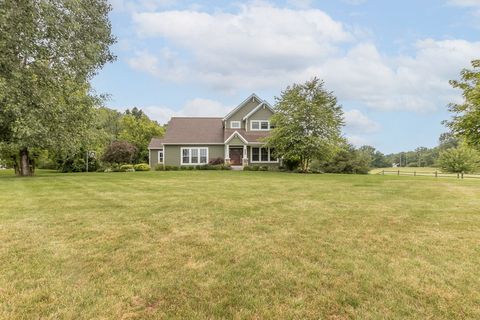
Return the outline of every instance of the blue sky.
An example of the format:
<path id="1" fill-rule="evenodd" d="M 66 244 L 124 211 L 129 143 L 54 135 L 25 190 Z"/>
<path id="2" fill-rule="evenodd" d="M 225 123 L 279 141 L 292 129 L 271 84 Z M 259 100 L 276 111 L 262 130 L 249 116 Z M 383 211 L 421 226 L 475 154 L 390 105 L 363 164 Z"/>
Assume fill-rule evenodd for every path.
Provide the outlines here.
<path id="1" fill-rule="evenodd" d="M 369 144 L 386 153 L 436 145 L 440 134 L 446 130 L 440 122 L 450 117 L 445 108 L 448 103 L 461 101 L 461 93 L 450 88 L 448 80 L 457 78 L 461 69 L 469 66 L 471 60 L 480 58 L 480 0 L 418 0 L 406 1 L 340 0 L 230 1 L 137 0 L 110 0 L 113 7 L 111 18 L 114 33 L 119 42 L 113 48 L 118 60 L 102 69 L 93 82 L 96 92 L 111 94 L 107 106 L 120 110 L 135 106 L 143 109 L 151 117 L 164 124 L 172 116 L 222 116 L 253 92 L 272 103 L 288 84 L 303 82 L 315 76 L 325 80 L 327 88 L 335 93 L 344 109 L 346 121 L 345 134 L 355 145 Z"/>

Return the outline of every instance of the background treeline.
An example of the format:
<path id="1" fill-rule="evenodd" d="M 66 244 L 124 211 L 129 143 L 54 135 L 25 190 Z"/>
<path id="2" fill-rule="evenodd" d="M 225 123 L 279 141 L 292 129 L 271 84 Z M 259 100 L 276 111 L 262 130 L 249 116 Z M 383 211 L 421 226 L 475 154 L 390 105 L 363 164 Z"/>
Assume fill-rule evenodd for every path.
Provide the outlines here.
<path id="1" fill-rule="evenodd" d="M 101 170 L 115 162 L 115 153 L 112 161 L 112 153 L 128 150 L 129 163 L 148 163 L 148 145 L 152 137 L 162 137 L 166 128 L 155 121 L 150 119 L 143 111 L 135 107 L 127 110 L 123 113 L 106 107 L 100 107 L 95 110 L 95 119 L 90 128 L 85 134 L 85 139 L 81 146 L 74 152 L 67 153 L 42 150 L 37 150 L 33 153 L 37 160 L 38 168 L 45 169 L 55 169 L 64 172 L 81 172 L 86 171 L 87 155 L 88 157 L 88 167 L 89 171 Z"/>

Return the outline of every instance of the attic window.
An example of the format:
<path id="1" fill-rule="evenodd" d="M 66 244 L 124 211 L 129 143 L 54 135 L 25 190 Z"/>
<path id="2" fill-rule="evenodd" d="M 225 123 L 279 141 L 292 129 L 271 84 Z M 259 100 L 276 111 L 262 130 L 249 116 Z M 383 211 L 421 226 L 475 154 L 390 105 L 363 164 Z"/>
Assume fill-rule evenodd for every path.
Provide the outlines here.
<path id="1" fill-rule="evenodd" d="M 239 121 L 231 121 L 230 124 L 230 128 L 235 129 L 240 129 L 241 127 L 241 122 Z"/>

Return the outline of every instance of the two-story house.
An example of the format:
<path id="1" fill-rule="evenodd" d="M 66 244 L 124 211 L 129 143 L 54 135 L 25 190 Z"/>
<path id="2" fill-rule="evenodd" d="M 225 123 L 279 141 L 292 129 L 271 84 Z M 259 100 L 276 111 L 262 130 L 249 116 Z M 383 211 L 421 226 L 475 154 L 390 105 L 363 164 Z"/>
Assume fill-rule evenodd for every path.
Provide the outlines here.
<path id="1" fill-rule="evenodd" d="M 154 167 L 158 164 L 177 166 L 197 166 L 207 164 L 214 159 L 223 158 L 226 163 L 234 166 L 263 165 L 273 166 L 279 164 L 271 149 L 263 147 L 262 139 L 268 135 L 271 128 L 270 119 L 274 112 L 271 104 L 253 94 L 224 117 L 172 117 L 168 124 L 164 138 L 153 138 L 149 145 L 149 158 L 150 166 Z"/>

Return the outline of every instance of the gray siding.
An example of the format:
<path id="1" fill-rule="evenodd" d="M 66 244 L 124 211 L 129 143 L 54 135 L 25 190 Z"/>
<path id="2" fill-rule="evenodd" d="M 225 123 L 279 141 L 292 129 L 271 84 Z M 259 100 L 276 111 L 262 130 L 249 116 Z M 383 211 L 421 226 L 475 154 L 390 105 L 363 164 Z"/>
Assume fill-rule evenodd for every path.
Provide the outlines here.
<path id="1" fill-rule="evenodd" d="M 153 150 L 149 150 L 149 155 L 150 163 L 149 163 L 152 170 L 154 170 L 156 166 L 158 163 L 158 153 L 159 149 L 151 149 Z"/>
<path id="2" fill-rule="evenodd" d="M 226 120 L 226 127 L 230 129 L 230 121 L 240 121 L 241 123 L 241 128 L 245 130 L 245 123 L 243 120 L 244 117 L 256 107 L 261 103 L 256 100 L 254 101 L 251 100 L 241 108 L 238 110 Z"/>
<path id="3" fill-rule="evenodd" d="M 164 163 L 165 165 L 180 166 L 181 164 L 181 147 L 208 147 L 209 151 L 208 152 L 209 157 L 208 162 L 216 158 L 220 158 L 224 159 L 224 145 L 198 145 L 192 144 L 190 145 L 168 145 L 164 146 L 165 151 L 164 152 L 164 158 L 165 156 Z"/>

